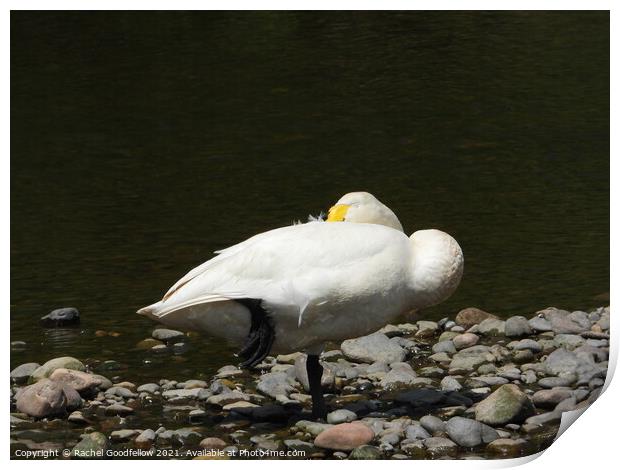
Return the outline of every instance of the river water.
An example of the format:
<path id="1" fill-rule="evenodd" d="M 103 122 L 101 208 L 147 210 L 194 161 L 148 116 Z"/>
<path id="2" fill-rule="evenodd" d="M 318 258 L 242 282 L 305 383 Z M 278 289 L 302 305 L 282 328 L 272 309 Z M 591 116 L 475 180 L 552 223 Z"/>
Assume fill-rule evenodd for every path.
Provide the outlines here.
<path id="1" fill-rule="evenodd" d="M 435 227 L 456 237 L 465 252 L 466 266 L 461 287 L 450 300 L 419 317 L 437 319 L 472 305 L 505 316 L 531 313 L 548 305 L 582 310 L 608 303 L 609 275 L 609 15 L 605 12 L 330 12 L 154 12 L 11 13 L 11 339 L 27 342 L 26 350 L 11 352 L 11 365 L 69 354 L 94 364 L 111 359 L 123 364 L 115 376 L 141 383 L 154 378 L 196 378 L 234 361 L 233 350 L 221 341 L 204 337 L 191 338 L 191 350 L 182 355 L 154 357 L 134 347 L 155 325 L 133 312 L 159 298 L 185 271 L 209 258 L 212 252 L 256 234 L 324 211 L 347 191 L 369 190 L 395 211 L 407 232 Z M 60 306 L 76 306 L 83 314 L 80 328 L 47 330 L 39 326 L 39 317 Z M 120 334 L 116 336 L 95 336 L 97 329 Z"/>

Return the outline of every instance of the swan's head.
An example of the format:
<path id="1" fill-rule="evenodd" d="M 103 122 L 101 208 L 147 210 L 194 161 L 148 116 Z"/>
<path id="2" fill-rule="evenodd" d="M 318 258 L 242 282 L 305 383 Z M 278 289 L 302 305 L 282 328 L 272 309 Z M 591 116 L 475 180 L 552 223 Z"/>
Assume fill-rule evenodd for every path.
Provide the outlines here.
<path id="1" fill-rule="evenodd" d="M 335 205 L 330 208 L 328 215 L 327 222 L 343 222 L 366 223 L 384 225 L 403 232 L 403 227 L 394 213 L 371 194 L 366 192 L 351 192 L 340 198 Z"/>

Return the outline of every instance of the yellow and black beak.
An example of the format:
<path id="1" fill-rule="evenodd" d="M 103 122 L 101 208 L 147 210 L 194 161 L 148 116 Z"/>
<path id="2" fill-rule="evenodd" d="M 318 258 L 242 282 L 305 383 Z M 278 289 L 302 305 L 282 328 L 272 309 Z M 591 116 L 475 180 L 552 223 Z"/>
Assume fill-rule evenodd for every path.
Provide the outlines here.
<path id="1" fill-rule="evenodd" d="M 351 205 L 343 204 L 338 204 L 333 206 L 329 209 L 328 216 L 326 222 L 340 222 L 344 221 L 348 210 Z"/>

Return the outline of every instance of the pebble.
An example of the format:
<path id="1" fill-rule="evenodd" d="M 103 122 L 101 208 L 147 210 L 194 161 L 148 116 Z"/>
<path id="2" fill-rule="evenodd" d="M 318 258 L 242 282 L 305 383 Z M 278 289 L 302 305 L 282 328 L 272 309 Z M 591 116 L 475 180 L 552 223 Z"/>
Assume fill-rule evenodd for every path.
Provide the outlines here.
<path id="1" fill-rule="evenodd" d="M 520 440 L 516 440 L 507 438 L 500 438 L 489 443 L 486 448 L 490 453 L 502 456 L 503 457 L 516 457 L 520 455 L 524 447 L 524 441 Z"/>
<path id="2" fill-rule="evenodd" d="M 478 332 L 483 335 L 488 336 L 500 336 L 504 335 L 505 322 L 497 319 L 487 318 L 481 322 L 478 326 Z"/>
<path id="3" fill-rule="evenodd" d="M 159 391 L 160 387 L 158 384 L 152 383 L 149 383 L 141 385 L 137 388 L 137 392 L 145 392 L 150 394 L 154 394 L 154 393 Z"/>
<path id="4" fill-rule="evenodd" d="M 442 437 L 431 437 L 423 441 L 426 448 L 431 457 L 435 458 L 448 455 L 452 456 L 456 454 L 458 448 L 457 444 L 449 439 Z"/>
<path id="5" fill-rule="evenodd" d="M 422 425 L 418 424 L 413 424 L 408 426 L 405 430 L 405 435 L 407 439 L 411 440 L 426 439 L 432 437 L 426 429 Z"/>
<path id="6" fill-rule="evenodd" d="M 135 444 L 139 447 L 147 447 L 151 445 L 155 441 L 156 437 L 155 432 L 151 429 L 146 429 L 139 434 L 135 439 Z"/>
<path id="7" fill-rule="evenodd" d="M 495 315 L 474 307 L 462 309 L 456 316 L 455 323 L 465 328 L 469 328 L 475 325 L 480 323 L 486 319 L 498 319 Z"/>
<path id="8" fill-rule="evenodd" d="M 52 359 L 48 361 L 34 371 L 31 375 L 30 381 L 35 382 L 41 379 L 49 377 L 56 369 L 61 368 L 82 371 L 86 370 L 84 364 L 75 358 L 66 356 Z"/>
<path id="9" fill-rule="evenodd" d="M 157 328 L 152 333 L 152 337 L 157 340 L 168 343 L 169 342 L 174 343 L 181 339 L 185 338 L 184 333 L 175 330 L 162 328 Z"/>
<path id="10" fill-rule="evenodd" d="M 510 337 L 519 337 L 528 335 L 532 334 L 532 328 L 528 321 L 525 317 L 521 316 L 514 316 L 507 319 L 504 326 L 504 332 L 505 336 Z"/>
<path id="11" fill-rule="evenodd" d="M 380 449 L 376 447 L 369 445 L 363 445 L 356 448 L 350 453 L 349 458 L 351 460 L 376 460 L 383 459 L 383 455 Z"/>
<path id="12" fill-rule="evenodd" d="M 225 448 L 228 444 L 220 438 L 216 437 L 208 437 L 201 440 L 199 444 L 201 448 L 206 449 L 216 449 L 220 450 Z"/>
<path id="13" fill-rule="evenodd" d="M 14 383 L 18 384 L 22 384 L 26 383 L 34 371 L 40 367 L 40 364 L 36 363 L 26 363 L 22 364 L 11 371 L 10 376 Z"/>
<path id="14" fill-rule="evenodd" d="M 515 385 L 511 384 L 506 384 L 501 386 L 485 399 L 477 404 L 475 410 L 475 414 L 476 420 L 492 426 L 505 424 L 513 422 L 520 422 L 524 420 L 535 413 L 534 406 L 530 398 Z"/>
<path id="15" fill-rule="evenodd" d="M 479 337 L 478 335 L 471 333 L 463 333 L 453 338 L 452 341 L 456 349 L 459 350 L 471 347 L 477 344 Z"/>
<path id="16" fill-rule="evenodd" d="M 54 327 L 62 327 L 80 324 L 80 315 L 78 309 L 71 307 L 64 308 L 56 309 L 41 318 L 40 322 L 43 327 L 51 328 Z"/>
<path id="17" fill-rule="evenodd" d="M 351 422 L 357 420 L 357 415 L 352 411 L 344 409 L 340 409 L 342 410 L 337 410 L 332 412 L 327 415 L 327 422 L 334 425 L 338 424 Z"/>
<path id="18" fill-rule="evenodd" d="M 379 361 L 387 363 L 402 362 L 406 355 L 405 350 L 393 342 L 391 342 L 387 336 L 381 333 L 376 333 L 356 339 L 345 340 L 340 347 L 344 355 L 348 358 L 355 361 L 370 363 Z"/>
<path id="19" fill-rule="evenodd" d="M 114 416 L 116 415 L 121 416 L 125 416 L 134 413 L 133 408 L 124 405 L 118 404 L 113 404 L 105 408 L 105 414 L 108 416 Z"/>
<path id="20" fill-rule="evenodd" d="M 71 458 L 91 458 L 95 459 L 100 458 L 111 447 L 106 436 L 100 432 L 93 432 L 86 435 L 75 445 L 71 451 Z"/>
<path id="21" fill-rule="evenodd" d="M 424 427 L 428 432 L 432 434 L 432 435 L 436 433 L 445 431 L 445 422 L 441 420 L 441 419 L 431 415 L 426 415 L 420 419 L 420 425 Z"/>
<path id="22" fill-rule="evenodd" d="M 446 431 L 452 441 L 463 447 L 475 447 L 485 443 L 491 442 L 499 437 L 498 433 L 492 428 L 475 420 L 456 416 L 448 420 L 446 424 Z"/>

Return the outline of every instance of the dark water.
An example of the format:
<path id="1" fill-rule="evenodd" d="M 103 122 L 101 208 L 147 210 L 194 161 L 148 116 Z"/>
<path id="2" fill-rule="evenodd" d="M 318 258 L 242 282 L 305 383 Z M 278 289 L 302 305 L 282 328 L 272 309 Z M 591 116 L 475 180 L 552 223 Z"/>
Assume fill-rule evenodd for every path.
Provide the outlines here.
<path id="1" fill-rule="evenodd" d="M 11 365 L 69 354 L 89 361 L 115 359 L 133 369 L 116 374 L 132 380 L 195 377 L 232 361 L 230 349 L 217 339 L 193 338 L 191 351 L 179 358 L 154 358 L 133 348 L 137 341 L 149 335 L 153 325 L 133 312 L 139 307 L 154 301 L 187 270 L 210 257 L 212 251 L 326 209 L 344 193 L 354 190 L 370 190 L 397 213 L 407 231 L 435 227 L 452 233 L 466 254 L 466 271 L 460 289 L 450 300 L 426 313 L 434 319 L 473 305 L 501 314 L 530 313 L 549 305 L 581 310 L 604 303 L 609 287 L 609 20 L 607 12 L 567 12 L 251 13 L 13 12 L 11 36 L 11 338 L 29 343 L 25 352 L 12 352 Z M 38 317 L 59 306 L 77 306 L 83 314 L 81 329 L 43 330 Z M 119 337 L 95 337 L 95 330 L 116 331 Z"/>

